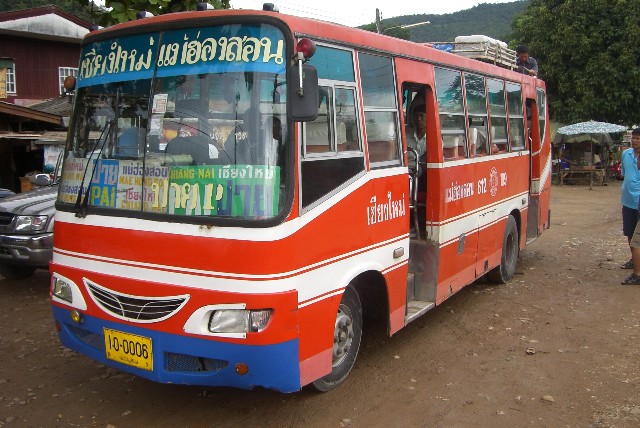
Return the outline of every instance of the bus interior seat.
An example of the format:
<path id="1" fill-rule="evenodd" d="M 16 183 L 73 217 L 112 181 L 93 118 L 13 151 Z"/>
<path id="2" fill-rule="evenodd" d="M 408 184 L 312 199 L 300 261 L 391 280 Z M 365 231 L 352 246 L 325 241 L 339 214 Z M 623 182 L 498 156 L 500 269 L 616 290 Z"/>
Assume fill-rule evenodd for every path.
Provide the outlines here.
<path id="1" fill-rule="evenodd" d="M 369 159 L 371 163 L 381 162 L 399 159 L 398 155 L 396 137 L 396 128 L 394 122 L 380 124 L 372 122 L 366 122 L 367 141 L 369 154 Z"/>
<path id="2" fill-rule="evenodd" d="M 311 153 L 322 153 L 331 151 L 331 145 L 329 127 L 326 121 L 320 120 L 306 123 L 306 152 Z M 346 150 L 347 136 L 346 124 L 340 120 L 337 127 L 337 133 L 338 151 Z"/>
<path id="3" fill-rule="evenodd" d="M 478 132 L 477 128 L 470 127 L 469 131 L 470 145 L 470 152 L 471 154 L 475 154 L 478 152 L 482 153 L 481 152 L 482 148 L 477 146 L 478 140 Z"/>
<path id="4" fill-rule="evenodd" d="M 445 136 L 443 139 L 443 153 L 444 159 L 453 159 L 464 156 L 464 151 L 463 142 L 459 136 Z"/>
<path id="5" fill-rule="evenodd" d="M 382 162 L 384 161 L 395 160 L 397 159 L 397 147 L 395 141 L 369 141 L 368 145 L 369 151 L 369 158 L 371 163 Z"/>
<path id="6" fill-rule="evenodd" d="M 495 144 L 498 148 L 499 153 L 506 152 L 507 150 L 507 141 L 503 139 L 496 139 L 495 135 L 496 131 L 496 127 L 495 126 L 491 126 L 491 140 L 492 144 Z"/>
<path id="7" fill-rule="evenodd" d="M 470 128 L 470 142 L 471 154 L 476 154 L 481 155 L 488 154 L 487 139 L 485 131 L 484 126 L 479 126 Z"/>

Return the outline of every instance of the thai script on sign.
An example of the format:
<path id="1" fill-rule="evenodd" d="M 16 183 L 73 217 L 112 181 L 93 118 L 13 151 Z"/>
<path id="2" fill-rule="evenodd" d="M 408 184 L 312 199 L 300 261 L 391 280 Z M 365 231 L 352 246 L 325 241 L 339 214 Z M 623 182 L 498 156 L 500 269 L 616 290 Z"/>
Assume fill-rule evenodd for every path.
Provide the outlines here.
<path id="1" fill-rule="evenodd" d="M 157 58 L 157 68 L 169 67 L 181 65 L 196 65 L 216 62 L 221 63 L 274 63 L 281 66 L 284 62 L 284 40 L 273 41 L 270 37 L 252 37 L 248 36 L 236 37 L 209 37 L 202 35 L 203 31 L 198 31 L 193 40 L 185 31 L 182 42 L 164 43 L 158 47 Z M 153 66 L 153 60 L 157 36 L 150 36 L 146 46 L 124 47 L 119 40 L 114 40 L 106 50 L 97 50 L 95 46 L 85 52 L 80 64 L 79 75 L 80 80 L 100 76 L 128 72 L 149 71 Z"/>
<path id="2" fill-rule="evenodd" d="M 392 193 L 390 190 L 387 194 L 387 199 L 378 204 L 377 197 L 373 196 L 370 200 L 371 205 L 367 207 L 367 219 L 368 225 L 384 222 L 405 216 L 406 212 L 405 203 L 405 194 L 403 193 L 401 198 L 397 199 L 392 199 Z"/>
<path id="3" fill-rule="evenodd" d="M 68 159 L 63 173 L 61 200 L 68 203 L 74 203 L 79 196 L 80 190 L 90 189 L 89 205 L 138 211 L 184 215 L 239 216 L 266 218 L 277 214 L 279 203 L 280 170 L 278 166 L 254 165 L 212 165 L 184 166 L 144 165 L 140 161 L 107 159 L 94 160 L 82 159 Z"/>

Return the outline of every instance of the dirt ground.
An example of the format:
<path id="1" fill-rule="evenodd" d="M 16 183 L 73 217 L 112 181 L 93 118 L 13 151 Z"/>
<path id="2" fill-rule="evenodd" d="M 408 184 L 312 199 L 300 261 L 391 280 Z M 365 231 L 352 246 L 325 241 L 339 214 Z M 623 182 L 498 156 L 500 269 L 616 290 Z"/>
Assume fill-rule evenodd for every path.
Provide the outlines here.
<path id="1" fill-rule="evenodd" d="M 434 427 L 640 427 L 640 288 L 622 285 L 621 281 L 629 272 L 618 267 L 630 257 L 625 238 L 621 234 L 619 182 L 605 187 L 553 186 L 551 229 L 521 253 L 516 277 L 510 284 L 499 286 L 479 283 L 468 287 L 391 338 L 373 334 L 365 335 L 357 364 L 345 385 L 324 395 L 308 391 L 286 395 L 261 389 L 250 391 L 156 384 L 103 366 L 58 345 L 48 300 L 48 274 L 43 271 L 23 282 L 0 279 L 0 427 L 231 427 L 255 425 L 271 427 L 413 426 Z"/>

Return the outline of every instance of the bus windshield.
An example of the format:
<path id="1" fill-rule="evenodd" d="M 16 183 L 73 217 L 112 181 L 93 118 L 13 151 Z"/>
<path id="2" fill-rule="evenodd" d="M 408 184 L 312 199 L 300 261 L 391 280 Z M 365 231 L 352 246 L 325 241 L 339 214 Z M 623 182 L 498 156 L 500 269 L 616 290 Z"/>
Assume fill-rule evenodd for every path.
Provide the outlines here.
<path id="1" fill-rule="evenodd" d="M 285 38 L 279 29 L 266 24 L 233 25 L 183 29 L 97 41 L 84 46 L 80 63 L 75 108 L 64 161 L 59 202 L 72 205 L 79 210 L 106 208 L 142 213 L 154 213 L 203 218 L 230 218 L 242 220 L 262 220 L 274 218 L 285 210 L 286 195 L 292 186 L 286 182 L 285 163 L 287 147 L 291 147 L 286 117 Z"/>

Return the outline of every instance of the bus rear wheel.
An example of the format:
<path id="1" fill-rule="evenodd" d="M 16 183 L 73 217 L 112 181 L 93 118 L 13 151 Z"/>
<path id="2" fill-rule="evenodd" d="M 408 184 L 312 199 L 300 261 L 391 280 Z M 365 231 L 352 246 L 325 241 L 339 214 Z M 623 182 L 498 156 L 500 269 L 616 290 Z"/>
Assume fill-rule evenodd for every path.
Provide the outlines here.
<path id="1" fill-rule="evenodd" d="M 515 273 L 519 249 L 519 240 L 517 226 L 516 222 L 513 216 L 509 215 L 505 229 L 505 232 L 503 240 L 502 253 L 500 265 L 496 267 L 487 274 L 487 279 L 493 283 L 502 284 L 509 282 Z"/>
<path id="2" fill-rule="evenodd" d="M 335 321 L 333 346 L 332 353 L 332 372 L 312 383 L 313 388 L 321 392 L 326 392 L 340 385 L 347 377 L 354 365 L 358 352 L 362 335 L 362 306 L 357 292 L 353 286 L 349 285 L 346 288 L 341 300 Z"/>

